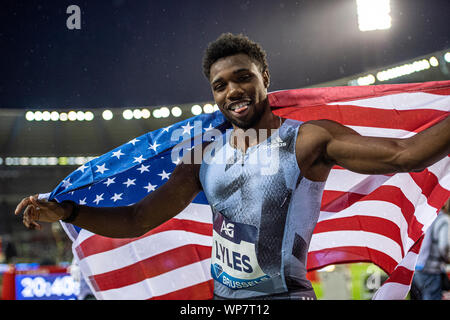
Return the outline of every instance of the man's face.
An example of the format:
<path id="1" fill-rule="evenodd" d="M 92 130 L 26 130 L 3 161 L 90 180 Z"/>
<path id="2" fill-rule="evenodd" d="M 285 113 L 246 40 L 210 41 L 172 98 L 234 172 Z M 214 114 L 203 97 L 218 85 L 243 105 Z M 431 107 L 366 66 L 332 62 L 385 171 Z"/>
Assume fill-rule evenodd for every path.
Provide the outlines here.
<path id="1" fill-rule="evenodd" d="M 219 59 L 210 67 L 210 81 L 213 94 L 216 103 L 226 119 L 236 126 L 243 129 L 247 129 L 253 126 L 261 117 L 264 111 L 268 106 L 267 93 L 267 89 L 269 82 L 269 75 L 267 71 L 261 72 L 259 65 L 254 62 L 245 54 L 238 54 Z"/>

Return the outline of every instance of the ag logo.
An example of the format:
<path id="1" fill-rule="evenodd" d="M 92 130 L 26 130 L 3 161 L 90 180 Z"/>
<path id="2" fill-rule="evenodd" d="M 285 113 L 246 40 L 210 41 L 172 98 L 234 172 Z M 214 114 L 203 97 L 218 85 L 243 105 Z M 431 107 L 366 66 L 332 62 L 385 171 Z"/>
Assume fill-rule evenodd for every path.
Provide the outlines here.
<path id="1" fill-rule="evenodd" d="M 223 220 L 220 232 L 225 231 L 225 234 L 232 238 L 234 237 L 234 224 L 230 223 L 226 224 Z"/>

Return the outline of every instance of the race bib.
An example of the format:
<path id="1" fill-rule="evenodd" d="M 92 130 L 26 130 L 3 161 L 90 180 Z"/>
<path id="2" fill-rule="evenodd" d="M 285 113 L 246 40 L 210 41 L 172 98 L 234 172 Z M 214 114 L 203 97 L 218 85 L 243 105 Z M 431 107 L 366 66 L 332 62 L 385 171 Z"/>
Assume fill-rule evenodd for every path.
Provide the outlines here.
<path id="1" fill-rule="evenodd" d="M 255 246 L 257 235 L 257 227 L 241 223 L 232 222 L 227 219 L 221 214 L 218 211 L 213 226 L 213 239 L 211 271 L 212 276 L 215 280 L 232 289 L 241 289 L 251 287 L 271 278 L 264 273 L 258 264 Z"/>

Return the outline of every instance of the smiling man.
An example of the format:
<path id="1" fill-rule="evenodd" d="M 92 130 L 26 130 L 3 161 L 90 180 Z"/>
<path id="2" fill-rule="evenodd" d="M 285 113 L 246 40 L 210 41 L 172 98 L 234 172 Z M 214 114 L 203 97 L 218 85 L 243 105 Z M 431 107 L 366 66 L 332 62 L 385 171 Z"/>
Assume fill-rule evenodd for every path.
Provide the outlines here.
<path id="1" fill-rule="evenodd" d="M 68 202 L 57 203 L 38 200 L 36 195 L 23 199 L 16 208 L 16 215 L 24 210 L 23 221 L 28 228 L 40 228 L 39 221 L 50 222 L 62 220 L 104 236 L 128 238 L 142 235 L 180 213 L 200 191 L 204 192 L 213 211 L 213 239 L 211 259 L 211 274 L 214 279 L 214 293 L 216 298 L 301 299 L 316 299 L 310 282 L 306 278 L 306 258 L 311 237 L 319 216 L 323 187 L 332 167 L 338 165 L 355 172 L 367 174 L 381 174 L 421 170 L 446 156 L 450 151 L 450 121 L 448 117 L 438 124 L 407 139 L 365 137 L 346 127 L 330 120 L 318 120 L 303 122 L 280 118 L 272 113 L 267 94 L 270 80 L 265 54 L 258 44 L 241 35 L 224 34 L 208 46 L 203 63 L 205 76 L 209 80 L 214 98 L 222 113 L 234 129 L 225 133 L 223 138 L 213 142 L 214 155 L 209 161 L 191 162 L 195 150 L 186 156 L 175 169 L 166 183 L 136 204 L 127 207 L 95 208 Z M 261 172 L 261 150 L 265 150 L 265 160 L 278 163 L 277 170 Z"/>

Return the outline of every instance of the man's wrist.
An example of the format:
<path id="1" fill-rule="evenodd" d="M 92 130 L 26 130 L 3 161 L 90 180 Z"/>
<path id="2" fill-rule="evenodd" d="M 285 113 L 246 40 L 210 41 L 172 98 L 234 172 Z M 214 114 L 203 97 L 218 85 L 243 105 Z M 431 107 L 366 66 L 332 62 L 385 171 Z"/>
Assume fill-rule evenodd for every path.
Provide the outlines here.
<path id="1" fill-rule="evenodd" d="M 78 215 L 79 207 L 74 201 L 69 200 L 65 200 L 60 203 L 63 209 L 65 214 L 64 215 L 60 220 L 66 223 L 70 223 L 74 221 Z"/>

